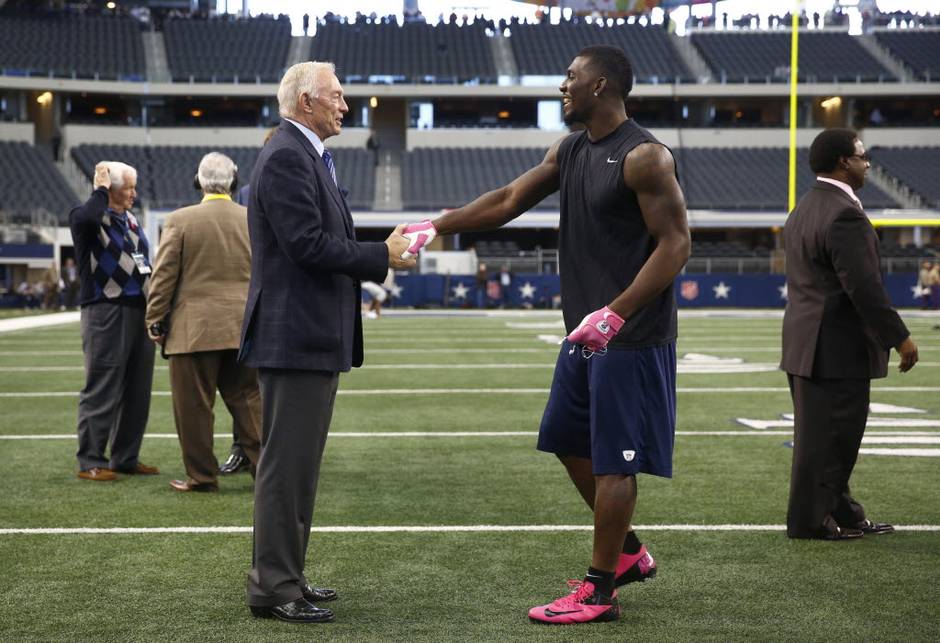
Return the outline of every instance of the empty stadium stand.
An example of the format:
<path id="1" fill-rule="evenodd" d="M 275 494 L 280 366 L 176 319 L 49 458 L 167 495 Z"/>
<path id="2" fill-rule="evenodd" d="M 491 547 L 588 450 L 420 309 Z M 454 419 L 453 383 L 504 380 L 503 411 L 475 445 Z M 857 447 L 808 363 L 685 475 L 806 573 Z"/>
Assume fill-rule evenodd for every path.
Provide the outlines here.
<path id="1" fill-rule="evenodd" d="M 66 225 L 68 212 L 78 201 L 77 197 L 49 158 L 33 146 L 23 142 L 0 142 L 0 209 L 15 220 L 22 219 L 27 222 L 29 213 L 38 208 L 43 209 L 56 216 L 61 225 Z"/>
<path id="2" fill-rule="evenodd" d="M 785 82 L 789 79 L 790 43 L 790 32 L 765 32 L 753 31 L 719 32 L 693 32 L 691 41 L 714 73 L 715 79 L 724 82 L 762 83 L 767 82 Z M 896 81 L 896 77 L 882 65 L 851 36 L 846 32 L 806 32 L 800 34 L 799 55 L 799 79 L 805 82 L 863 82 Z"/>
<path id="3" fill-rule="evenodd" d="M 476 22 L 468 25 L 409 23 L 400 26 L 393 23 L 382 24 L 364 23 L 353 24 L 331 23 L 320 25 L 312 41 L 310 60 L 331 60 L 336 64 L 338 77 L 344 82 L 369 82 L 370 77 L 376 82 L 453 83 L 473 82 L 496 83 L 496 68 L 482 23 Z"/>
<path id="4" fill-rule="evenodd" d="M 875 32 L 879 43 L 890 50 L 897 57 L 914 70 L 918 78 L 924 80 L 935 80 L 940 79 L 940 31 L 935 30 L 925 31 L 901 30 Z"/>
<path id="5" fill-rule="evenodd" d="M 873 162 L 880 166 L 889 174 L 918 194 L 926 201 L 929 207 L 940 208 L 940 181 L 938 181 L 938 168 L 940 168 L 940 147 L 882 148 L 872 149 Z"/>
<path id="6" fill-rule="evenodd" d="M 168 20 L 164 29 L 167 58 L 173 81 L 218 82 L 278 82 L 285 68 L 291 40 L 291 27 L 289 19 L 255 18 L 235 20 L 202 20 L 180 19 Z"/>
<path id="7" fill-rule="evenodd" d="M 545 76 L 562 76 L 575 55 L 582 49 L 590 45 L 601 44 L 622 47 L 633 65 L 636 82 L 671 82 L 691 79 L 692 75 L 679 57 L 667 35 L 661 28 L 626 24 L 607 27 L 600 24 L 581 21 L 556 24 L 514 24 L 511 28 L 510 42 L 520 75 Z"/>
<path id="8" fill-rule="evenodd" d="M 402 154 L 402 198 L 405 209 L 426 210 L 460 206 L 487 191 L 501 186 L 541 162 L 546 150 L 538 148 L 421 148 Z M 558 197 L 555 193 L 537 205 L 536 209 L 559 209 Z"/>
<path id="9" fill-rule="evenodd" d="M 787 207 L 788 152 L 787 148 L 684 148 L 675 152 L 678 162 L 680 179 L 689 209 L 762 210 L 781 210 Z M 869 182 L 857 194 L 867 210 L 898 207 L 899 203 Z M 802 195 L 816 179 L 808 166 L 808 150 L 801 148 L 798 152 L 797 194 Z"/>
<path id="10" fill-rule="evenodd" d="M 7 75 L 97 78 L 108 80 L 118 80 L 145 81 L 145 63 L 140 31 L 135 21 L 127 16 L 62 15 L 43 17 L 0 15 L 0 73 Z"/>
<path id="11" fill-rule="evenodd" d="M 138 195 L 151 208 L 172 209 L 191 204 L 199 199 L 193 187 L 193 177 L 202 157 L 210 151 L 220 151 L 233 159 L 238 167 L 241 185 L 249 181 L 260 148 L 246 147 L 219 148 L 170 146 L 150 146 L 82 145 L 72 149 L 72 156 L 80 169 L 89 179 L 93 176 L 95 164 L 102 159 L 119 160 L 134 166 L 138 171 Z M 374 198 L 375 175 L 372 156 L 365 150 L 334 148 L 333 153 L 340 184 L 349 191 L 348 201 L 352 209 L 371 210 Z"/>

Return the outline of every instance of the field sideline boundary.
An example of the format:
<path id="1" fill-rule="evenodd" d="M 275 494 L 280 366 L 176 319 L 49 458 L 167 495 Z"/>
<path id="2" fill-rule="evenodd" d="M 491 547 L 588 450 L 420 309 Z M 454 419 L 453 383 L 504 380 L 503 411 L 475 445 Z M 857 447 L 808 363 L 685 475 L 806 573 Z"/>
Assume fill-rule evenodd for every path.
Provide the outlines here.
<path id="1" fill-rule="evenodd" d="M 366 526 L 345 525 L 312 527 L 310 532 L 327 534 L 340 533 L 364 534 L 369 533 L 506 533 L 529 532 L 593 532 L 593 525 L 432 525 Z M 141 535 L 164 534 L 250 534 L 254 529 L 250 526 L 217 526 L 191 527 L 78 527 L 0 528 L 0 535 L 115 535 L 128 534 Z M 785 525 L 727 524 L 706 525 L 686 524 L 668 524 L 664 525 L 636 525 L 635 529 L 643 531 L 666 531 L 689 532 L 701 531 L 716 532 L 782 532 L 786 529 Z M 895 525 L 895 530 L 903 532 L 940 532 L 940 525 L 916 525 Z"/>

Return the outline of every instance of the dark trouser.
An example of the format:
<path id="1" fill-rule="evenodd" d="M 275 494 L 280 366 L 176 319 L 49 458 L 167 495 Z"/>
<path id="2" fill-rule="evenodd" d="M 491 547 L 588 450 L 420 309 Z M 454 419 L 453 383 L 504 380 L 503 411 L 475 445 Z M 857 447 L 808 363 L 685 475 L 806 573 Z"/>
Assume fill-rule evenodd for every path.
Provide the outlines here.
<path id="1" fill-rule="evenodd" d="M 271 369 L 259 369 L 263 411 L 263 434 L 255 484 L 253 560 L 247 583 L 248 605 L 264 607 L 283 604 L 302 597 L 301 584 L 305 582 L 304 567 L 320 468 L 338 384 L 338 373 L 332 372 Z"/>
<path id="2" fill-rule="evenodd" d="M 848 483 L 855 464 L 867 420 L 870 392 L 870 379 L 816 379 L 788 375 L 795 416 L 794 443 L 787 521 L 787 535 L 792 538 L 807 538 L 818 537 L 835 530 L 837 526 L 849 527 L 865 519 L 864 508 L 850 496 Z"/>
<path id="3" fill-rule="evenodd" d="M 175 422 L 180 442 L 184 465 L 190 479 L 198 484 L 217 485 L 218 462 L 214 454 L 213 434 L 215 393 L 217 389 L 232 416 L 234 425 L 247 455 L 253 464 L 257 464 L 260 444 L 261 424 L 261 399 L 256 369 L 240 365 L 237 361 L 237 349 L 170 355 L 169 370 Z"/>
<path id="4" fill-rule="evenodd" d="M 78 418 L 78 463 L 81 471 L 97 467 L 124 470 L 137 466 L 139 451 L 149 416 L 154 360 L 154 346 L 145 333 L 144 309 L 108 303 L 100 303 L 83 307 L 81 311 L 81 328 L 86 380 L 79 397 Z M 110 440 L 110 461 L 104 454 Z"/>

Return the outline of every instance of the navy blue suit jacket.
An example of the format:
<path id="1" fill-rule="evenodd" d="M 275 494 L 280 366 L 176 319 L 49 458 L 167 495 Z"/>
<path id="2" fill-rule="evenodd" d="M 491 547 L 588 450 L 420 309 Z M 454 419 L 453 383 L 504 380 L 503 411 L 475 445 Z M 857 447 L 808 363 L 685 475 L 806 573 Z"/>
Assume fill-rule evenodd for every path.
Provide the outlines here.
<path id="1" fill-rule="evenodd" d="M 360 280 L 383 281 L 388 269 L 388 251 L 384 242 L 357 242 L 349 207 L 317 151 L 296 126 L 283 120 L 278 130 L 261 151 L 251 176 L 248 220 L 252 254 L 251 279 L 242 329 L 239 359 L 249 366 L 338 372 L 362 365 L 363 353 L 360 307 Z"/>

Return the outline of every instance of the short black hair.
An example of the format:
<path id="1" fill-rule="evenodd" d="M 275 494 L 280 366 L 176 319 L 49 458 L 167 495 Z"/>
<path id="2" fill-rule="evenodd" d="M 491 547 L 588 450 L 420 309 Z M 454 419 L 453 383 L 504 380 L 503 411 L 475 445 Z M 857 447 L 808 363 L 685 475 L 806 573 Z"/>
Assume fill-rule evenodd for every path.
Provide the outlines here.
<path id="1" fill-rule="evenodd" d="M 833 128 L 822 131 L 812 142 L 809 153 L 809 165 L 814 173 L 829 173 L 836 169 L 840 158 L 849 157 L 855 154 L 855 141 L 858 137 L 856 130 L 842 128 Z"/>
<path id="2" fill-rule="evenodd" d="M 620 91 L 624 100 L 626 99 L 632 89 L 634 80 L 632 65 L 623 50 L 617 47 L 602 45 L 595 45 L 584 48 L 576 56 L 589 58 L 591 65 L 595 67 L 599 75 L 604 77 Z"/>

